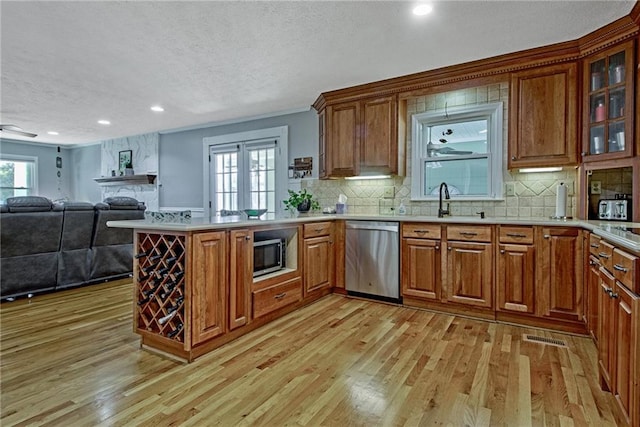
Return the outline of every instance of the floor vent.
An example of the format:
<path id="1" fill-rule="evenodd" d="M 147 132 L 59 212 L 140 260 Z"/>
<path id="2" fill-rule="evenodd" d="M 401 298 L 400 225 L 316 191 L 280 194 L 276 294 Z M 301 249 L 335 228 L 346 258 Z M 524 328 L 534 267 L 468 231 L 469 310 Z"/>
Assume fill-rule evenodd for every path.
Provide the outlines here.
<path id="1" fill-rule="evenodd" d="M 524 341 L 540 343 L 540 344 L 551 345 L 561 347 L 569 347 L 565 341 L 549 338 L 532 335 L 524 334 L 523 339 Z"/>

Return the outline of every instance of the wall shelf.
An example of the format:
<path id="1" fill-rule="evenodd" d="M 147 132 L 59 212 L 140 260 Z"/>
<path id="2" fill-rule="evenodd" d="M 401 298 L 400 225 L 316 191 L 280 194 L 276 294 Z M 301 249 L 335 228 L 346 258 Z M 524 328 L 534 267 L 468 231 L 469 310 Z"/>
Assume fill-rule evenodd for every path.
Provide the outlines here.
<path id="1" fill-rule="evenodd" d="M 101 186 L 133 185 L 154 184 L 157 175 L 153 174 L 145 174 L 143 175 L 128 175 L 122 176 L 108 177 L 94 178 L 94 180 Z"/>

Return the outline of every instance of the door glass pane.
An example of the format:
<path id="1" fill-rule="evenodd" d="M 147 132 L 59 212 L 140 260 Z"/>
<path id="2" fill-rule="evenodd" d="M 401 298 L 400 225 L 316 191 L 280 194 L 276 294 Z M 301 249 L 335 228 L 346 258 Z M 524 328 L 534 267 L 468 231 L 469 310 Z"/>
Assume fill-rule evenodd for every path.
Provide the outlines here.
<path id="1" fill-rule="evenodd" d="M 231 153 L 215 153 L 213 163 L 215 166 L 214 174 L 216 194 L 216 208 L 218 214 L 220 210 L 238 210 L 237 202 L 238 182 L 238 152 Z"/>
<path id="2" fill-rule="evenodd" d="M 624 121 L 617 121 L 609 124 L 609 151 L 612 152 L 620 151 L 624 151 L 626 144 L 624 126 Z"/>
<path id="3" fill-rule="evenodd" d="M 591 71 L 590 90 L 595 91 L 601 89 L 604 85 L 605 65 L 605 61 L 606 60 L 602 59 L 591 64 Z"/>
<path id="4" fill-rule="evenodd" d="M 619 88 L 611 91 L 609 98 L 609 118 L 612 119 L 618 118 L 624 115 L 625 105 L 625 90 L 624 86 Z"/>
<path id="5" fill-rule="evenodd" d="M 625 78 L 625 52 L 623 51 L 609 57 L 609 85 L 613 85 L 623 83 Z"/>
<path id="6" fill-rule="evenodd" d="M 590 154 L 600 154 L 604 153 L 604 126 L 595 126 L 590 128 Z"/>

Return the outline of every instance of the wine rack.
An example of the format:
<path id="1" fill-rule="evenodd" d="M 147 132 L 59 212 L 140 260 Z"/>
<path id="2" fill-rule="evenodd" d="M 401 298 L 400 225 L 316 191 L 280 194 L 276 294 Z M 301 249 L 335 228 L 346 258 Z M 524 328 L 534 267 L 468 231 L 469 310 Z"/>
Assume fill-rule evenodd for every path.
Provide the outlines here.
<path id="1" fill-rule="evenodd" d="M 184 342 L 185 315 L 185 270 L 186 266 L 185 247 L 185 236 L 158 234 L 138 233 L 136 252 L 134 256 L 136 260 L 136 296 L 137 326 L 138 330 L 156 334 L 178 342 Z"/>

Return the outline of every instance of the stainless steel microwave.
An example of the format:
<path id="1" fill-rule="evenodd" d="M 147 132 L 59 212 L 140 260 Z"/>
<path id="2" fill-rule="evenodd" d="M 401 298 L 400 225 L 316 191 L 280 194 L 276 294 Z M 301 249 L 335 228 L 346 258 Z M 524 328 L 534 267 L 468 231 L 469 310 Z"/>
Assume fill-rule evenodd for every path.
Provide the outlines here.
<path id="1" fill-rule="evenodd" d="M 271 240 L 256 241 L 254 242 L 253 277 L 257 277 L 263 275 L 280 270 L 286 267 L 285 262 L 286 257 L 285 256 L 286 244 L 284 239 L 269 239 Z"/>

